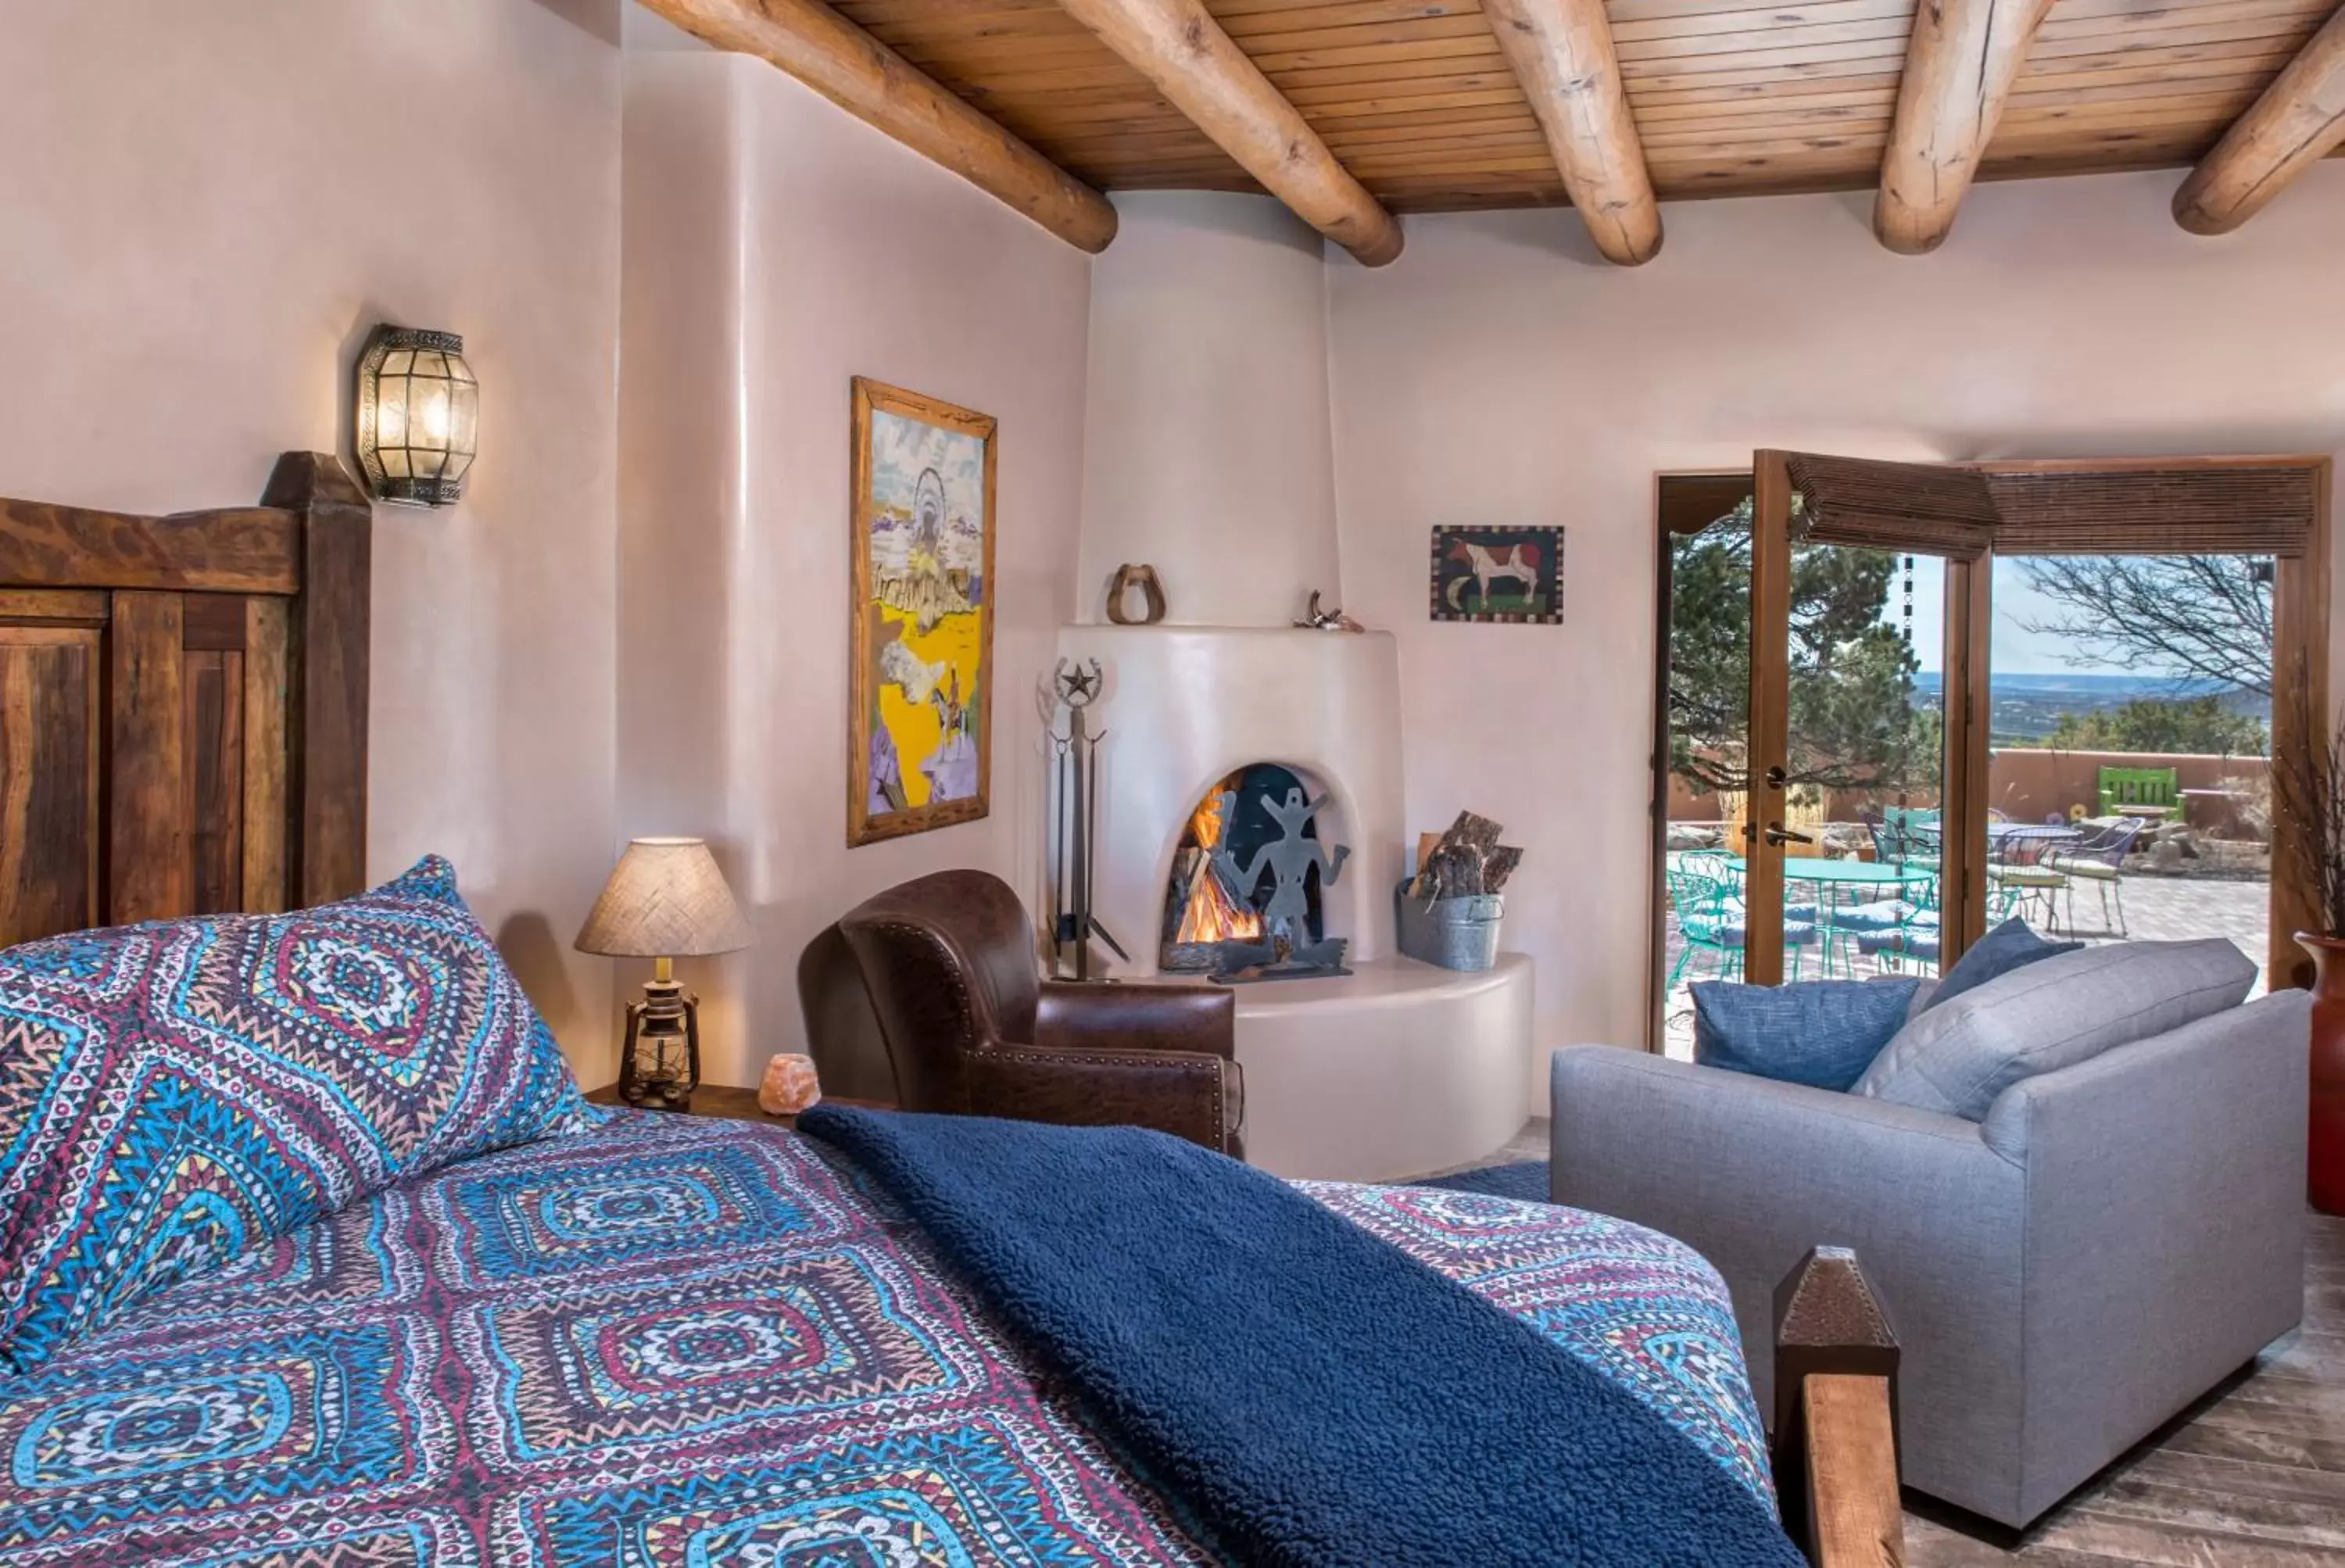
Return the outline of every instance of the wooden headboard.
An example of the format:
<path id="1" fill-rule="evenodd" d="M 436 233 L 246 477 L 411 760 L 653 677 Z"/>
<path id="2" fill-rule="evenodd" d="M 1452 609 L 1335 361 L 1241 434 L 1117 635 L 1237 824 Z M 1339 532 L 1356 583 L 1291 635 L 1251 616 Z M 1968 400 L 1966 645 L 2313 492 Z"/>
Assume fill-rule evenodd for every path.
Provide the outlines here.
<path id="1" fill-rule="evenodd" d="M 192 913 L 279 910 L 330 901 L 362 889 L 365 848 L 371 504 L 334 456 L 288 452 L 278 462 L 259 505 L 152 517 L 0 498 L 0 946 L 74 929 Z"/>

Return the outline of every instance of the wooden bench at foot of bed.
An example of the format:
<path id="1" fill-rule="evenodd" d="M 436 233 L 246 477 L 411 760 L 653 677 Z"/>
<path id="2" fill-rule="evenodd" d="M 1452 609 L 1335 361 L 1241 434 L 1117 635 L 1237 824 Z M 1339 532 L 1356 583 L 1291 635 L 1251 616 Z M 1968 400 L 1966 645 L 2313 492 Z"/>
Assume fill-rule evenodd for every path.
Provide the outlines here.
<path id="1" fill-rule="evenodd" d="M 1884 1313 L 1851 1250 L 1818 1247 L 1779 1286 L 1775 1301 L 1775 1400 L 1771 1462 L 1784 1528 L 1821 1568 L 1889 1568 L 1904 1561 L 1893 1415 L 1899 1347 Z"/>

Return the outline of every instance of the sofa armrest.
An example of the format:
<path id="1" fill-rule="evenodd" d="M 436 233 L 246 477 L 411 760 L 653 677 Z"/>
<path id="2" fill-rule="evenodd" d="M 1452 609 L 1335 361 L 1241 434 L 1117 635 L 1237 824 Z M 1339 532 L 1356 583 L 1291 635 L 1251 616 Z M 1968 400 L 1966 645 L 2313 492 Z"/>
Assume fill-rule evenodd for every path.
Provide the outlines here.
<path id="1" fill-rule="evenodd" d="M 1553 1200 L 1631 1220 L 1684 1240 L 1717 1268 L 1732 1294 L 1752 1380 L 1764 1410 L 1771 1400 L 1772 1289 L 1814 1246 L 1853 1246 L 1906 1345 L 1922 1348 L 1915 1371 L 1926 1381 L 1933 1350 L 1977 1361 L 2016 1349 L 2024 1174 L 1986 1145 L 1974 1123 L 1864 1098 L 1752 1077 L 1612 1047 L 1581 1045 L 1557 1052 L 1552 1064 Z"/>
<path id="2" fill-rule="evenodd" d="M 1227 1154 L 1241 1154 L 1238 1134 L 1243 1116 L 1243 1081 L 1237 1064 L 1201 1052 L 1133 1051 L 1001 1044 L 970 1054 L 967 1064 L 973 1100 L 1003 1115 L 1067 1125 L 1136 1125 L 1162 1131 Z"/>
<path id="3" fill-rule="evenodd" d="M 1234 996 L 1226 987 L 1161 983 L 1074 983 L 1046 981 L 1041 985 L 1035 1024 L 1036 1044 L 1052 1047 L 1200 1052 L 1234 1062 Z"/>
<path id="4" fill-rule="evenodd" d="M 2109 1441 L 2146 1433 L 2298 1323 L 2302 1310 L 2309 1000 L 2287 991 L 2005 1089 L 1983 1125 L 1986 1142 L 2025 1166 L 2026 1189 L 2025 1364 L 2029 1369 L 2025 1513 L 2047 1504 L 2092 1471 Z"/>

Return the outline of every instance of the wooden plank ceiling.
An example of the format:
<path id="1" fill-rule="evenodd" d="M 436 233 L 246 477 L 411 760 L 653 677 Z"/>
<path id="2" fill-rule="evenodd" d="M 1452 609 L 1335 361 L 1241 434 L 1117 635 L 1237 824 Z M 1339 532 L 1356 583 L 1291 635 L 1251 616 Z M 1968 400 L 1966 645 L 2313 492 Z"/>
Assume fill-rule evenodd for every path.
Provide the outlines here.
<path id="1" fill-rule="evenodd" d="M 1748 0 L 1609 0 L 1607 7 L 1645 158 L 1662 199 L 1864 188 L 1880 178 L 1915 0 L 1825 0 L 1757 7 Z M 1396 212 L 1562 204 L 1566 193 L 1537 121 L 1476 0 L 1206 0 L 1208 10 L 1371 193 Z M 2190 165 L 2204 155 L 2338 7 L 2338 0 L 2054 0 L 1983 165 L 1985 178 Z M 835 0 L 835 7 L 1082 180 L 1101 188 L 1259 189 L 1237 164 L 1053 0 Z"/>

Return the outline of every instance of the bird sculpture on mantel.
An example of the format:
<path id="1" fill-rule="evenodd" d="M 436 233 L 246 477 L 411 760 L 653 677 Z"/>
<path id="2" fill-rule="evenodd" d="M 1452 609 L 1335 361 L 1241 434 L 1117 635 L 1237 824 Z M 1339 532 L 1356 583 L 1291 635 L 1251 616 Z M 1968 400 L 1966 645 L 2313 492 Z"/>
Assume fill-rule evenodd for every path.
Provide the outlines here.
<path id="1" fill-rule="evenodd" d="M 1295 627 L 1318 630 L 1360 633 L 1366 629 L 1362 624 L 1338 607 L 1323 611 L 1321 606 L 1323 594 L 1315 589 L 1310 596 L 1306 617 L 1293 623 Z"/>

